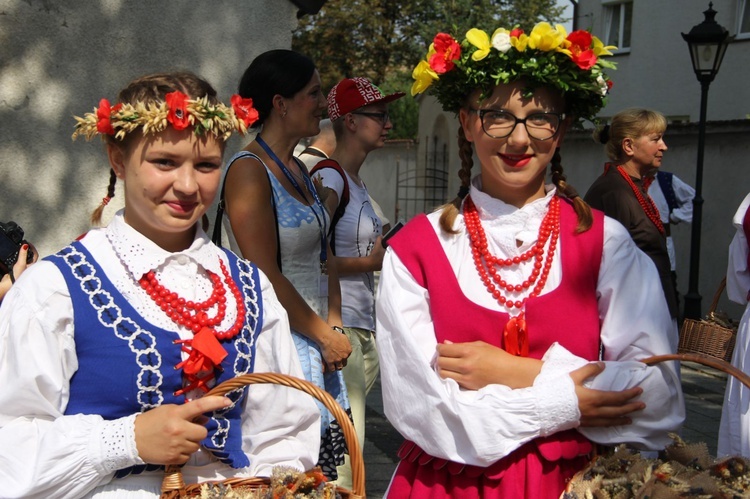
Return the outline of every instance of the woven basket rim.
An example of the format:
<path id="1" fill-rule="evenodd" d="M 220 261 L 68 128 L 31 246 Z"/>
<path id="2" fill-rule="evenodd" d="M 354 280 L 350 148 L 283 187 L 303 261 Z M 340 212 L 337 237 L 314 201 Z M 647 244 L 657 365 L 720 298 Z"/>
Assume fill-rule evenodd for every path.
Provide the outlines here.
<path id="1" fill-rule="evenodd" d="M 335 400 L 331 395 L 312 383 L 302 379 L 279 373 L 252 373 L 243 375 L 227 380 L 213 388 L 204 396 L 219 395 L 224 395 L 236 389 L 255 384 L 271 384 L 280 385 L 299 390 L 317 399 L 330 411 L 341 427 L 349 452 L 352 470 L 352 491 L 337 487 L 337 491 L 343 492 L 343 496 L 352 499 L 365 498 L 365 482 L 364 463 L 361 448 L 353 425 L 345 411 Z M 180 465 L 168 465 L 165 470 L 165 476 L 162 485 L 162 498 L 189 497 L 200 489 L 201 484 L 185 485 Z M 265 480 L 259 477 L 250 478 L 232 478 L 224 480 L 217 483 L 234 484 L 242 481 Z M 254 486 L 255 482 L 248 485 Z"/>

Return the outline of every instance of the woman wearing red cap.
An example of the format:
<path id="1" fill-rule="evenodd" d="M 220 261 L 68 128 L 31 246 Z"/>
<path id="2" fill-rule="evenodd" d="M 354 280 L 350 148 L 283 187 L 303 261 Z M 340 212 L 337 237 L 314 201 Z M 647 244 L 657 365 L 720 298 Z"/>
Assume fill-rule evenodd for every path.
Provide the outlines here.
<path id="1" fill-rule="evenodd" d="M 300 139 L 317 134 L 325 103 L 318 72 L 310 58 L 289 50 L 273 50 L 257 56 L 244 73 L 239 86 L 239 95 L 252 101 L 260 116 L 253 127 L 260 128 L 256 138 L 230 160 L 224 184 L 225 224 L 232 249 L 258 265 L 270 279 L 281 303 L 288 313 L 293 336 L 306 378 L 328 392 L 347 410 L 348 402 L 341 370 L 351 352 L 351 345 L 343 333 L 340 310 L 340 289 L 327 234 L 330 221 L 320 196 L 302 163 L 292 155 Z M 345 445 L 340 426 L 320 403 L 322 418 L 319 464 L 328 478 L 335 479 L 337 465 L 343 464 Z"/>
<path id="2" fill-rule="evenodd" d="M 671 327 L 656 270 L 620 224 L 589 208 L 566 181 L 559 152 L 566 130 L 577 119 L 592 119 L 602 107 L 608 88 L 606 47 L 587 31 L 565 32 L 563 28 L 539 22 L 528 35 L 519 29 L 469 30 L 461 41 L 446 33 L 438 33 L 424 61 L 415 68 L 413 94 L 429 90 L 446 110 L 459 115 L 460 197 L 433 214 L 417 216 L 390 240 L 381 271 L 377 305 L 377 338 L 385 415 L 407 441 L 399 451 L 400 462 L 389 487 L 388 498 L 559 498 L 570 478 L 590 461 L 593 444 L 629 443 L 642 449 L 662 449 L 685 416 L 675 365 L 646 366 L 638 360 L 670 351 L 667 335 Z M 476 154 L 478 174 L 471 178 Z"/>
<path id="3" fill-rule="evenodd" d="M 405 95 L 401 93 L 386 95 L 366 78 L 356 77 L 343 80 L 333 87 L 328 96 L 328 115 L 332 122 L 337 145 L 329 160 L 320 161 L 313 170 L 314 177 L 320 178 L 324 186 L 332 190 L 326 202 L 332 215 L 331 230 L 331 245 L 336 255 L 342 295 L 342 318 L 345 331 L 352 345 L 352 354 L 343 370 L 355 425 L 360 442 L 364 445 L 365 423 L 365 398 L 378 376 L 379 366 L 375 341 L 375 286 L 373 272 L 380 271 L 385 250 L 381 242 L 382 223 L 373 206 L 366 187 L 359 175 L 363 163 L 370 152 L 382 147 L 393 125 L 389 117 L 387 104 Z M 339 485 L 351 488 L 351 469 L 348 462 L 339 468 Z"/>

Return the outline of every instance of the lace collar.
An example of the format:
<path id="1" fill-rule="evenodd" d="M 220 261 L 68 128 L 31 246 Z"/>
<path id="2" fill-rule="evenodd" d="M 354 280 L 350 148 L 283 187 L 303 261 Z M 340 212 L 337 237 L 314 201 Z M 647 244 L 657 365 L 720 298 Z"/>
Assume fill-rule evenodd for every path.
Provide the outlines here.
<path id="1" fill-rule="evenodd" d="M 125 210 L 119 210 L 106 229 L 106 235 L 113 249 L 127 270 L 132 276 L 136 282 L 148 271 L 165 267 L 171 262 L 187 263 L 189 258 L 205 269 L 221 275 L 221 271 L 216 251 L 205 232 L 198 225 L 194 239 L 190 247 L 182 251 L 173 253 L 165 250 L 127 224 L 123 215 Z"/>
<path id="2" fill-rule="evenodd" d="M 479 212 L 480 220 L 492 222 L 496 221 L 508 222 L 507 218 L 538 219 L 543 218 L 547 210 L 548 205 L 555 193 L 555 186 L 551 184 L 544 185 L 546 193 L 545 197 L 535 200 L 519 208 L 492 197 L 481 190 L 482 186 L 481 173 L 472 179 L 470 190 L 470 194 Z"/>

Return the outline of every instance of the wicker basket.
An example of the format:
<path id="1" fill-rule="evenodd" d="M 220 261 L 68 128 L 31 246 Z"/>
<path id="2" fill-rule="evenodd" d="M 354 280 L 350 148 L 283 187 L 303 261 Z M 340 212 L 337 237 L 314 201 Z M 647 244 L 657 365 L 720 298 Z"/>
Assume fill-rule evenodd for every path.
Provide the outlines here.
<path id="1" fill-rule="evenodd" d="M 365 497 L 365 474 L 362 453 L 355 430 L 347 414 L 335 400 L 326 392 L 310 382 L 286 375 L 274 373 L 254 373 L 240 376 L 221 383 L 205 395 L 222 395 L 241 387 L 254 384 L 278 384 L 302 391 L 318 399 L 330 411 L 341 426 L 348 448 L 351 461 L 353 486 L 351 491 L 337 486 L 336 491 L 345 499 L 360 499 Z M 180 466 L 176 465 L 168 465 L 165 471 L 165 475 L 162 485 L 162 499 L 171 499 L 185 497 L 200 497 L 200 490 L 203 484 L 195 484 L 185 485 Z M 258 497 L 263 497 L 263 493 L 269 489 L 269 479 L 254 477 L 252 478 L 233 478 L 224 480 L 220 482 L 208 482 L 214 484 L 232 485 L 233 490 L 243 486 L 243 491 L 249 489 L 258 492 Z"/>
<path id="2" fill-rule="evenodd" d="M 684 319 L 680 332 L 678 353 L 694 353 L 703 354 L 730 362 L 733 354 L 737 329 L 726 327 L 715 319 L 716 310 L 719 299 L 726 285 L 726 278 L 724 278 L 717 289 L 706 319 L 699 320 L 689 319 Z"/>

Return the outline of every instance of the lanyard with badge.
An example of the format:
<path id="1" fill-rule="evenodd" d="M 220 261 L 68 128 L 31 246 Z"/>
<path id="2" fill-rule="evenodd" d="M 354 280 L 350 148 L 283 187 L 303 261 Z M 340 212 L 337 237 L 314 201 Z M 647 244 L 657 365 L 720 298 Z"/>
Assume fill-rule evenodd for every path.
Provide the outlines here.
<path id="1" fill-rule="evenodd" d="M 320 296 L 328 296 L 327 247 L 327 224 L 325 216 L 325 209 L 311 180 L 303 171 L 303 179 L 307 188 L 312 194 L 314 202 L 310 207 L 318 223 L 321 236 L 320 262 L 319 289 Z M 295 178 L 286 166 L 259 135 L 255 138 L 258 143 L 268 155 L 277 165 L 295 189 L 303 199 L 307 199 L 306 195 Z M 322 222 L 315 208 L 316 204 L 319 209 L 323 218 Z"/>

